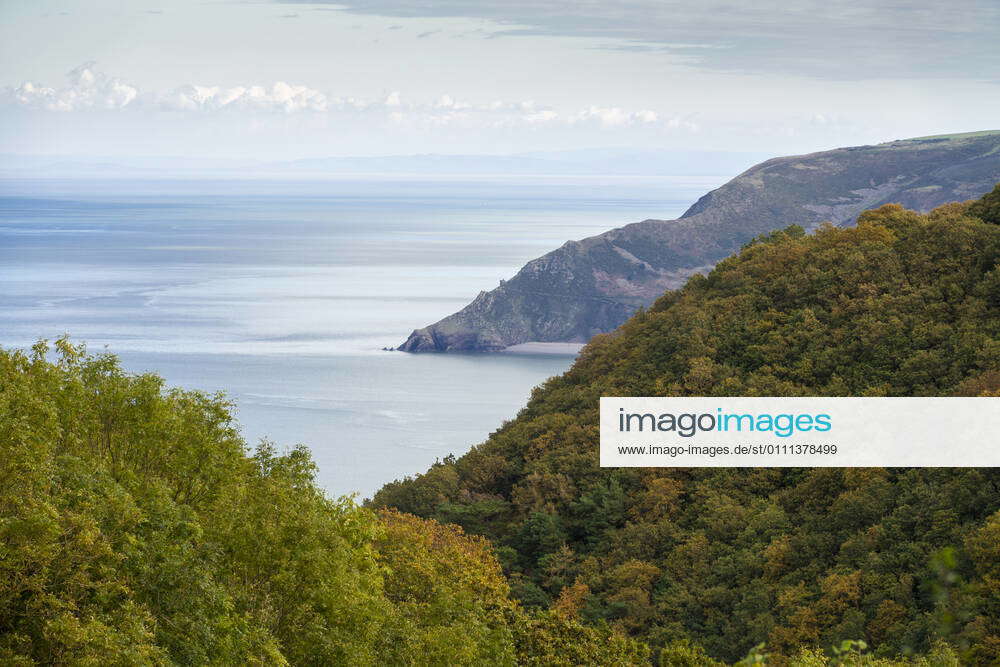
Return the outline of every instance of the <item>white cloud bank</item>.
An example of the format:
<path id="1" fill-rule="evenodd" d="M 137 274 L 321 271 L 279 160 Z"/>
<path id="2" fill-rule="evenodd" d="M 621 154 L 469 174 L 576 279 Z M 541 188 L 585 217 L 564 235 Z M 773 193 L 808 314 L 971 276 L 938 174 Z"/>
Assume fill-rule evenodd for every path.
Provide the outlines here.
<path id="1" fill-rule="evenodd" d="M 591 106 L 569 117 L 569 122 L 573 123 L 588 122 L 596 122 L 605 127 L 615 127 L 639 124 L 647 124 L 656 123 L 659 119 L 658 113 L 651 110 L 642 110 L 635 112 L 629 112 L 617 107 L 605 107 Z"/>
<path id="2" fill-rule="evenodd" d="M 162 94 L 153 94 L 151 98 L 157 106 L 164 110 L 177 111 L 214 111 L 228 109 L 292 113 L 304 111 L 325 112 L 329 107 L 328 97 L 321 92 L 303 85 L 294 85 L 279 81 L 267 87 L 257 85 L 226 88 L 215 86 L 186 85 Z"/>
<path id="3" fill-rule="evenodd" d="M 96 70 L 91 61 L 69 72 L 65 86 L 57 88 L 30 81 L 0 91 L 0 104 L 48 112 L 67 112 L 134 110 L 198 113 L 233 112 L 330 115 L 339 114 L 367 115 L 397 125 L 417 127 L 455 126 L 473 128 L 527 128 L 586 125 L 597 128 L 660 127 L 670 130 L 698 131 L 697 125 L 678 116 L 665 116 L 649 108 L 632 111 L 614 106 L 593 105 L 574 111 L 562 111 L 531 101 L 472 103 L 446 93 L 431 102 L 409 101 L 397 90 L 378 98 L 336 97 L 308 86 L 278 81 L 268 86 L 254 85 L 227 87 L 190 84 L 163 91 L 141 91 L 139 87 Z"/>
<path id="4" fill-rule="evenodd" d="M 67 74 L 68 81 L 66 85 L 58 89 L 31 82 L 26 82 L 15 88 L 9 88 L 4 91 L 7 101 L 22 106 L 46 110 L 66 112 L 93 109 L 122 109 L 133 103 L 138 97 L 138 88 L 119 79 L 94 71 L 92 62 L 81 65 Z"/>

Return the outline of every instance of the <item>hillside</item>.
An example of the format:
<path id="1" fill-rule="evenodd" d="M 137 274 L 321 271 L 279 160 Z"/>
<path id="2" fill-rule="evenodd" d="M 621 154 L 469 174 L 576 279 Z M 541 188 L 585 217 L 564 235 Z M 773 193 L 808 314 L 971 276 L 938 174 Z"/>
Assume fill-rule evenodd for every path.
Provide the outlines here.
<path id="1" fill-rule="evenodd" d="M 112 356 L 92 356 L 63 340 L 57 342 L 58 359 L 46 360 L 47 346 L 41 342 L 29 353 L 0 350 L 0 664 L 21 667 L 31 665 L 471 665 L 582 664 L 629 665 L 646 663 L 647 648 L 607 628 L 585 627 L 560 612 L 527 612 L 510 597 L 509 586 L 487 542 L 450 527 L 394 512 L 371 512 L 346 499 L 328 499 L 314 483 L 315 466 L 304 447 L 281 453 L 265 442 L 251 453 L 241 439 L 224 398 L 165 387 L 158 375 L 126 375 Z"/>
<path id="2" fill-rule="evenodd" d="M 648 306 L 665 290 L 679 287 L 692 274 L 705 271 L 755 237 L 795 222 L 810 231 L 825 220 L 838 225 L 851 225 L 860 212 L 890 202 L 924 212 L 947 202 L 980 197 L 1000 179 L 1000 135 L 999 131 L 916 139 L 772 159 L 758 165 L 700 199 L 676 221 L 646 220 L 566 245 L 526 264 L 517 274 L 492 291 L 480 293 L 468 306 L 436 323 L 413 332 L 399 349 L 412 352 L 494 350 L 529 341 L 587 342 L 594 334 L 614 330 L 640 307 Z"/>
<path id="3" fill-rule="evenodd" d="M 861 215 L 855 228 L 822 227 L 809 236 L 797 225 L 761 237 L 680 289 L 668 292 L 613 333 L 594 337 L 569 372 L 540 386 L 519 415 L 461 458 L 444 460 L 420 476 L 386 485 L 372 503 L 455 524 L 494 541 L 518 597 L 529 607 L 568 606 L 586 622 L 611 622 L 659 649 L 689 640 L 718 659 L 737 660 L 759 642 L 780 654 L 808 646 L 828 647 L 843 639 L 864 640 L 878 657 L 923 652 L 941 638 L 961 650 L 963 664 L 1000 664 L 1000 470 L 960 468 L 914 469 L 603 469 L 598 466 L 598 400 L 600 396 L 865 396 L 1000 395 L 1000 185 L 977 204 L 948 204 L 924 216 L 891 204 Z"/>
<path id="4" fill-rule="evenodd" d="M 156 374 L 128 375 L 112 355 L 91 355 L 64 339 L 25 351 L 0 350 L 0 663 L 7 665 L 650 665 L 715 665 L 747 656 L 740 664 L 914 666 L 994 664 L 1000 659 L 1000 478 L 997 469 L 853 470 L 602 470 L 596 467 L 596 401 L 601 394 L 1000 394 L 1000 187 L 980 203 L 950 205 L 925 217 L 891 206 L 864 215 L 857 229 L 824 228 L 811 238 L 795 227 L 767 236 L 629 321 L 617 334 L 596 337 L 571 371 L 541 387 L 519 417 L 460 460 L 449 459 L 418 478 L 388 485 L 369 508 L 325 496 L 314 481 L 315 467 L 305 447 L 279 453 L 266 441 L 251 451 L 243 441 L 225 397 L 167 388 Z"/>

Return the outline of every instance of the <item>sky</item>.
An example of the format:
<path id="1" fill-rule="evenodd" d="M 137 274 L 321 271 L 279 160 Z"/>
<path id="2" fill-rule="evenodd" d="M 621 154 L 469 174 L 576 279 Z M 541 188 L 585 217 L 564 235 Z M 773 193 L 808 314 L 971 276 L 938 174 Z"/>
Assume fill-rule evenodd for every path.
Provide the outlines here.
<path id="1" fill-rule="evenodd" d="M 778 155 L 927 135 L 1000 128 L 1000 3 L 995 0 L 743 0 L 341 0 L 337 2 L 160 0 L 0 0 L 0 154 L 110 157 L 165 156 L 198 159 L 283 160 L 329 156 L 367 156 L 424 153 L 495 154 L 601 147 L 683 150 L 761 151 Z"/>

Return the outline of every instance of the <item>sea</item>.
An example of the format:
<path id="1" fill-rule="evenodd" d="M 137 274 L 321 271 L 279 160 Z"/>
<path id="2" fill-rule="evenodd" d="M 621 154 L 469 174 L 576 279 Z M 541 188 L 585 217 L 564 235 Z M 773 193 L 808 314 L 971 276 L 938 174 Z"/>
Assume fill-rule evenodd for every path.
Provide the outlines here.
<path id="1" fill-rule="evenodd" d="M 22 347 L 66 333 L 93 352 L 113 352 L 129 372 L 157 372 L 171 385 L 225 394 L 232 400 L 243 437 L 251 447 L 264 438 L 283 448 L 307 444 L 318 466 L 318 481 L 330 495 L 370 496 L 384 483 L 421 472 L 448 454 L 460 455 L 517 414 L 535 385 L 571 367 L 573 353 L 412 354 L 382 350 L 400 344 L 413 331 L 460 309 L 479 293 L 512 276 L 522 264 L 566 242 L 647 218 L 673 218 L 730 175 L 685 177 L 412 177 L 371 175 L 307 180 L 210 178 L 56 178 L 0 179 L 0 347 Z"/>

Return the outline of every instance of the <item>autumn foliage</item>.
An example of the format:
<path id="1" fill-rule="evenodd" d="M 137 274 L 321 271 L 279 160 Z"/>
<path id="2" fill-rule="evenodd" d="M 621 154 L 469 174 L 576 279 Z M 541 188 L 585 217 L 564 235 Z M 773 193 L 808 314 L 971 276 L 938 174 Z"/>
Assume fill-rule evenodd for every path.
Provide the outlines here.
<path id="1" fill-rule="evenodd" d="M 924 216 L 891 204 L 860 215 L 856 228 L 825 226 L 808 235 L 799 226 L 758 238 L 705 276 L 695 276 L 681 289 L 666 294 L 615 332 L 593 338 L 570 371 L 536 389 L 527 407 L 517 417 L 459 459 L 444 460 L 421 476 L 386 485 L 373 502 L 463 526 L 495 542 L 516 597 L 529 607 L 572 613 L 586 623 L 608 623 L 648 643 L 669 664 L 712 659 L 733 662 L 744 658 L 761 643 L 772 664 L 803 656 L 801 665 L 839 659 L 831 650 L 846 640 L 865 643 L 864 655 L 885 658 L 927 654 L 971 664 L 1000 664 L 1000 472 L 997 469 L 603 469 L 598 466 L 598 400 L 600 396 L 996 396 L 1000 394 L 1000 226 L 992 216 L 1000 188 L 974 204 L 948 204 Z M 941 447 L 961 444 L 962 433 L 941 435 Z M 848 644 L 843 655 L 859 653 L 860 644 Z"/>
<path id="2" fill-rule="evenodd" d="M 508 584 L 488 542 L 451 527 L 397 512 L 374 513 L 347 499 L 329 499 L 314 483 L 315 466 L 304 447 L 281 453 L 265 442 L 250 453 L 240 437 L 224 397 L 167 388 L 157 375 L 127 375 L 111 355 L 90 356 L 65 340 L 59 340 L 56 360 L 43 342 L 28 353 L 0 350 L 0 664 L 7 665 L 487 665 L 548 664 L 552 655 L 586 654 L 595 664 L 624 665 L 645 662 L 648 649 L 608 627 L 585 626 L 564 616 L 528 611 L 510 596 Z"/>
<path id="3" fill-rule="evenodd" d="M 854 229 L 823 227 L 810 236 L 795 226 L 761 238 L 628 321 L 617 333 L 595 337 L 570 371 L 538 388 L 522 413 L 460 459 L 449 457 L 418 477 L 389 484 L 364 508 L 348 498 L 330 499 L 315 485 L 313 461 L 304 446 L 281 453 L 265 441 L 251 451 L 241 437 L 225 397 L 168 388 L 160 376 L 126 374 L 112 355 L 90 355 L 65 339 L 27 351 L 0 350 L 0 665 L 645 665 L 917 665 L 1000 664 L 1000 471 L 996 469 L 602 469 L 597 465 L 598 398 L 603 395 L 970 395 L 1000 396 L 1000 236 L 994 192 L 976 204 L 950 204 L 925 216 L 891 205 L 863 214 Z M 942 448 L 961 444 L 961 434 L 941 435 Z"/>

